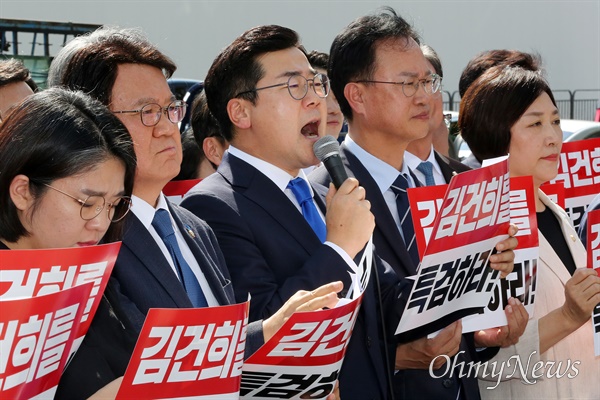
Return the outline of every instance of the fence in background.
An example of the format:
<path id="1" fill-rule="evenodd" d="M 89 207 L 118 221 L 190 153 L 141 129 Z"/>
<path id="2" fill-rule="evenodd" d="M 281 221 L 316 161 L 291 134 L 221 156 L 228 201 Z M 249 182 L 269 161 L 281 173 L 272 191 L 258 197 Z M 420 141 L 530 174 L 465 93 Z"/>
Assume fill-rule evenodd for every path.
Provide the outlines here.
<path id="1" fill-rule="evenodd" d="M 595 117 L 597 108 L 600 108 L 600 89 L 578 89 L 576 90 L 557 90 L 553 91 L 559 110 L 561 118 L 585 120 L 593 121 Z M 444 110 L 459 111 L 460 97 L 458 91 L 451 92 L 447 91 L 443 91 L 444 103 Z"/>

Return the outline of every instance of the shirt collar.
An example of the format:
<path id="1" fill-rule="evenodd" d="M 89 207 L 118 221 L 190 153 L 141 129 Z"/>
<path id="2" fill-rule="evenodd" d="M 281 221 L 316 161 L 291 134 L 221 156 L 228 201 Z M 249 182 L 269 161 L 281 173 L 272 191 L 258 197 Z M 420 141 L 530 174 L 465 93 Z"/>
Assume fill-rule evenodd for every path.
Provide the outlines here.
<path id="1" fill-rule="evenodd" d="M 347 134 L 344 140 L 346 148 L 353 154 L 354 154 L 367 170 L 375 181 L 382 193 L 386 192 L 398 177 L 399 172 L 397 169 L 369 153 L 352 140 L 350 134 Z M 406 177 L 409 183 L 409 187 L 415 187 L 415 185 L 406 162 L 403 162 L 400 172 Z"/>
<path id="2" fill-rule="evenodd" d="M 405 164 L 407 164 L 408 168 L 413 171 L 416 170 L 420 163 L 424 161 L 429 161 L 433 165 L 433 169 L 438 172 L 442 177 L 443 175 L 435 156 L 433 145 L 432 146 L 428 157 L 426 160 L 422 160 L 413 154 L 407 151 L 405 152 L 404 157 Z"/>
<path id="3" fill-rule="evenodd" d="M 294 177 L 282 169 L 274 165 L 247 153 L 230 145 L 227 151 L 232 155 L 246 162 L 251 165 L 262 173 L 273 182 L 282 192 L 286 189 L 288 184 Z M 308 182 L 306 175 L 301 168 L 297 176 Z M 311 195 L 314 195 L 311 185 L 309 184 Z"/>
<path id="4" fill-rule="evenodd" d="M 164 209 L 170 214 L 169 208 L 165 197 L 161 191 L 159 196 L 156 209 L 151 205 L 142 199 L 134 195 L 131 196 L 132 203 L 131 210 L 147 229 L 150 227 L 154 218 L 155 212 L 159 209 Z"/>

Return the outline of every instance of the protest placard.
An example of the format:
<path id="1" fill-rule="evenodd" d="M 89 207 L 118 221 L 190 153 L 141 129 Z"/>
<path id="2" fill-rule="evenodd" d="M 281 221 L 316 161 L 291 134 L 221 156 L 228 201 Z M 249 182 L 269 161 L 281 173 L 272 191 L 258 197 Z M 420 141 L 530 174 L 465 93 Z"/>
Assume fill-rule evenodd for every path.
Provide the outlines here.
<path id="1" fill-rule="evenodd" d="M 495 245 L 507 237 L 510 216 L 509 183 L 507 160 L 498 163 L 476 170 L 466 172 L 453 177 L 435 220 L 428 244 L 409 297 L 408 302 L 396 331 L 401 340 L 413 340 L 440 329 L 458 319 L 481 310 L 488 304 L 500 274 L 489 267 L 489 258 L 495 251 Z M 420 208 L 411 204 L 414 210 Z M 422 214 L 418 210 L 417 219 Z M 429 209 L 433 206 L 430 202 Z"/>
<path id="2" fill-rule="evenodd" d="M 536 277 L 538 256 L 538 234 L 532 176 L 510 178 L 510 213 L 511 223 L 519 228 L 517 235 L 519 243 L 515 251 L 514 271 L 505 278 L 498 281 L 489 304 L 480 312 L 463 318 L 463 332 L 467 332 L 506 325 L 507 321 L 503 310 L 508 304 L 508 298 L 513 297 L 518 298 L 524 305 L 529 314 L 533 316 L 533 302 L 535 298 Z M 420 251 L 425 248 L 448 185 L 438 185 L 433 187 L 425 187 L 410 189 L 408 193 L 411 206 L 416 211 L 413 215 L 415 230 Z"/>
<path id="3" fill-rule="evenodd" d="M 180 204 L 185 194 L 193 187 L 201 181 L 201 179 L 194 179 L 190 180 L 172 181 L 167 183 L 163 189 L 164 194 L 172 203 L 176 204 Z"/>
<path id="4" fill-rule="evenodd" d="M 91 282 L 93 286 L 82 315 L 82 321 L 77 334 L 72 353 L 78 348 L 91 323 L 107 284 L 118 254 L 121 243 L 117 242 L 103 245 L 62 249 L 0 250 L 0 300 L 29 298 L 59 291 Z"/>
<path id="5" fill-rule="evenodd" d="M 516 236 L 519 242 L 517 247 L 514 251 L 515 256 L 513 271 L 503 279 L 499 280 L 489 304 L 479 313 L 463 318 L 463 332 L 468 332 L 508 325 L 504 310 L 510 297 L 518 298 L 528 312 L 529 316 L 533 317 L 535 295 L 537 282 L 537 269 L 539 254 L 539 241 L 533 182 L 532 176 L 510 177 L 510 217 L 511 223 L 517 226 L 519 230 Z"/>
<path id="6" fill-rule="evenodd" d="M 600 277 L 600 210 L 596 210 L 588 213 L 587 234 L 587 238 L 588 268 L 594 268 Z M 598 304 L 593 311 L 592 320 L 594 339 L 595 355 L 600 357 L 600 304 Z"/>
<path id="7" fill-rule="evenodd" d="M 565 194 L 564 181 L 561 181 L 553 183 L 548 182 L 541 185 L 540 188 L 552 201 L 565 210 Z"/>
<path id="8" fill-rule="evenodd" d="M 271 339 L 244 363 L 240 394 L 243 399 L 324 399 L 333 391 L 362 301 L 362 292 L 358 297 L 333 309 L 294 313 Z"/>
<path id="9" fill-rule="evenodd" d="M 43 295 L 14 299 L 0 299 L 0 373 L 0 399 L 53 399 L 62 372 L 67 362 L 73 342 L 79 333 L 85 306 L 93 289 L 93 283 L 89 282 L 77 286 Z"/>
<path id="10" fill-rule="evenodd" d="M 563 182 L 565 190 L 565 209 L 569 215 L 574 226 L 577 230 L 581 219 L 587 207 L 598 193 L 598 188 L 600 185 L 600 138 L 595 138 L 571 142 L 563 143 L 560 156 L 558 176 L 550 183 Z"/>
<path id="11" fill-rule="evenodd" d="M 238 398 L 244 355 L 249 302 L 239 304 L 216 307 L 181 309 L 150 309 L 145 321 L 116 399 L 118 399 L 210 399 L 233 399 Z"/>

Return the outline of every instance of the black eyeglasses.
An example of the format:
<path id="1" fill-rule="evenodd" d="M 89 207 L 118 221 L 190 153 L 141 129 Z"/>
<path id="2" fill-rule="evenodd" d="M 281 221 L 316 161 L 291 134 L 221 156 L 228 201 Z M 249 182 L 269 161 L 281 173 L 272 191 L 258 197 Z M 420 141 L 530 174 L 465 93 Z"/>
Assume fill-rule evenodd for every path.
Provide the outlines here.
<path id="1" fill-rule="evenodd" d="M 129 211 L 131 206 L 131 197 L 123 196 L 113 203 L 106 203 L 104 196 L 94 195 L 87 196 L 85 199 L 80 199 L 52 186 L 47 184 L 43 185 L 65 195 L 77 201 L 81 206 L 80 215 L 83 220 L 88 221 L 97 217 L 103 210 L 106 206 L 108 218 L 111 222 L 117 222 L 123 219 Z"/>
<path id="2" fill-rule="evenodd" d="M 181 122 L 185 115 L 187 107 L 187 104 L 183 101 L 177 100 L 162 108 L 159 104 L 153 103 L 146 104 L 140 109 L 136 110 L 116 111 L 112 111 L 113 113 L 118 114 L 139 113 L 143 125 L 151 127 L 157 125 L 159 122 L 163 113 L 167 115 L 168 119 L 175 124 Z"/>
<path id="3" fill-rule="evenodd" d="M 290 76 L 287 82 L 263 87 L 241 92 L 234 96 L 236 98 L 242 95 L 266 89 L 278 87 L 286 86 L 291 97 L 296 100 L 301 100 L 308 94 L 309 81 L 315 93 L 322 98 L 326 98 L 330 89 L 329 79 L 326 75 L 318 73 L 312 79 L 308 79 L 301 75 L 294 75 Z"/>
<path id="4" fill-rule="evenodd" d="M 430 78 L 421 80 L 407 82 L 407 81 L 400 82 L 390 81 L 364 80 L 355 81 L 355 83 L 376 83 L 387 84 L 400 85 L 402 89 L 403 94 L 407 97 L 411 97 L 415 95 L 418 90 L 419 86 L 422 86 L 426 94 L 431 95 L 437 92 L 441 89 L 441 85 L 442 79 L 439 75 L 432 74 Z"/>

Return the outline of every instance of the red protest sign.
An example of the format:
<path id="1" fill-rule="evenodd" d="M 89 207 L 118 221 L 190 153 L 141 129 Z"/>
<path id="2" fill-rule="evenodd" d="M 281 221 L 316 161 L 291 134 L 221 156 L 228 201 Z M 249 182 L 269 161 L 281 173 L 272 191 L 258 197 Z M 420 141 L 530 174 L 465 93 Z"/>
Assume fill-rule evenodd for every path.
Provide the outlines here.
<path id="1" fill-rule="evenodd" d="M 500 274 L 489 267 L 489 258 L 495 251 L 495 243 L 507 237 L 510 220 L 510 185 L 507 160 L 476 170 L 465 172 L 453 177 L 440 206 L 437 199 L 425 207 L 416 206 L 415 231 L 421 230 L 420 223 L 423 219 L 421 212 L 425 208 L 429 214 L 438 209 L 426 250 L 415 279 L 406 307 L 396 331 L 404 340 L 412 340 L 437 330 L 462 317 L 482 310 L 489 303 Z M 408 190 L 409 202 L 412 191 Z"/>
<path id="2" fill-rule="evenodd" d="M 594 268 L 600 276 L 600 210 L 595 210 L 588 213 L 587 234 L 587 243 L 588 265 L 589 268 Z"/>
<path id="3" fill-rule="evenodd" d="M 334 390 L 335 385 L 359 310 L 362 299 L 362 294 L 355 299 L 332 309 L 294 313 L 271 339 L 244 363 L 240 394 L 241 398 L 256 399 L 283 398 L 288 399 L 310 398 L 315 399 L 323 399 Z"/>
<path id="4" fill-rule="evenodd" d="M 549 183 L 549 182 L 541 185 L 540 188 L 552 201 L 564 209 L 565 207 L 565 192 L 564 181 L 559 181 L 561 182 Z"/>
<path id="5" fill-rule="evenodd" d="M 88 300 L 93 284 L 87 283 L 64 290 L 31 298 L 1 300 L 0 327 L 0 397 L 7 399 L 26 399 L 38 396 L 42 398 L 53 398 L 62 372 L 69 356 L 69 350 L 78 334 L 85 305 Z"/>
<path id="6" fill-rule="evenodd" d="M 164 195 L 168 197 L 173 203 L 178 204 L 181 202 L 185 194 L 193 187 L 201 181 L 201 179 L 193 179 L 191 180 L 171 181 L 167 183 L 163 190 Z"/>
<path id="7" fill-rule="evenodd" d="M 4 300 L 33 297 L 56 292 L 91 282 L 93 286 L 82 317 L 82 322 L 77 337 L 82 339 L 88 329 L 106 287 L 120 248 L 121 242 L 109 244 L 77 248 L 59 249 L 14 250 L 0 250 L 0 300 Z"/>
<path id="8" fill-rule="evenodd" d="M 239 304 L 219 307 L 182 309 L 151 309 L 147 316 L 129 365 L 116 398 L 154 399 L 159 398 L 163 399 L 188 397 L 196 399 L 233 398 L 238 396 L 244 354 L 249 302 Z"/>
<path id="9" fill-rule="evenodd" d="M 551 183 L 563 182 L 565 190 L 565 209 L 568 213 L 576 230 L 578 227 L 581 219 L 587 207 L 598 193 L 598 188 L 600 185 L 600 138 L 596 138 L 564 143 L 561 150 L 558 172 L 557 176 Z"/>

